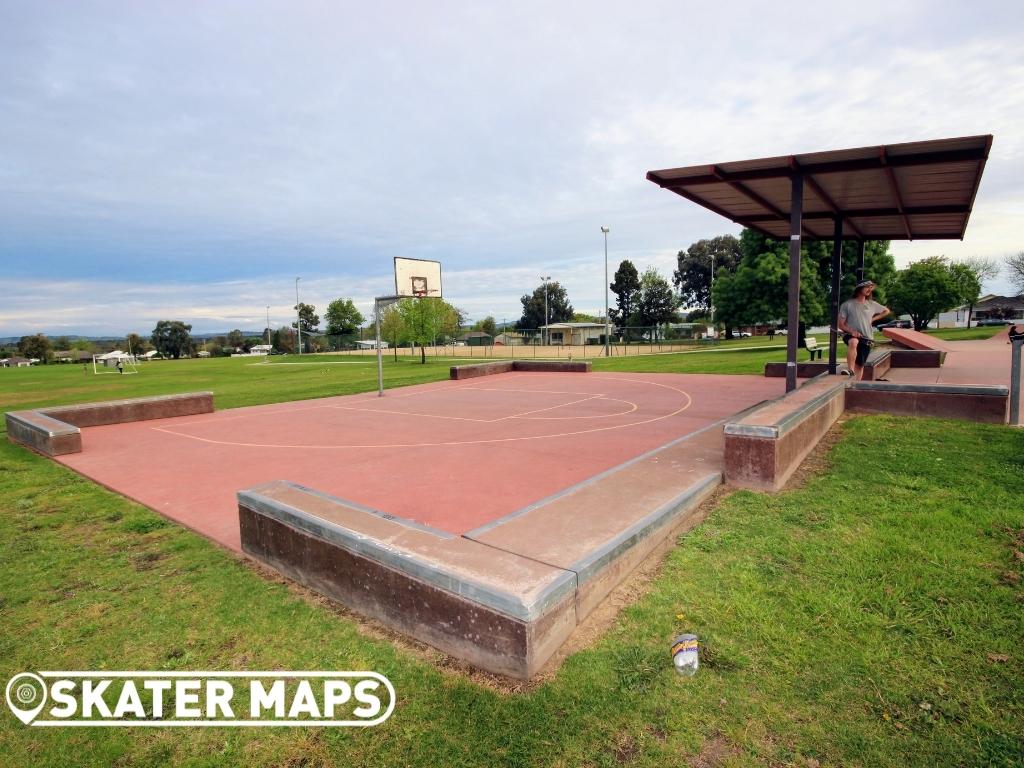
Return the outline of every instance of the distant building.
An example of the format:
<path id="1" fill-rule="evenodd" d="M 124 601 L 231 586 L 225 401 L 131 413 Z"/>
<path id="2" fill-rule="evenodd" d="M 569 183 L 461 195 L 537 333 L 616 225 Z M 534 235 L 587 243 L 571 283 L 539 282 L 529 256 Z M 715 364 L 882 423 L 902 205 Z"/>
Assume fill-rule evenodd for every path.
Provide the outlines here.
<path id="1" fill-rule="evenodd" d="M 15 367 L 31 367 L 32 361 L 26 358 L 20 357 L 9 357 L 11 358 L 0 359 L 0 367 L 10 368 Z"/>
<path id="2" fill-rule="evenodd" d="M 357 349 L 377 349 L 377 342 L 372 339 L 369 340 L 360 340 L 354 341 L 354 344 Z M 380 349 L 386 349 L 389 347 L 388 342 L 382 340 L 380 343 Z"/>
<path id="3" fill-rule="evenodd" d="M 494 339 L 492 336 L 484 332 L 477 331 L 467 333 L 457 339 L 467 346 L 492 346 Z"/>
<path id="4" fill-rule="evenodd" d="M 606 324 L 593 322 L 568 322 L 566 323 L 553 323 L 545 326 L 541 326 L 541 330 L 547 332 L 549 344 L 554 345 L 575 345 L 598 344 L 602 343 Z"/>

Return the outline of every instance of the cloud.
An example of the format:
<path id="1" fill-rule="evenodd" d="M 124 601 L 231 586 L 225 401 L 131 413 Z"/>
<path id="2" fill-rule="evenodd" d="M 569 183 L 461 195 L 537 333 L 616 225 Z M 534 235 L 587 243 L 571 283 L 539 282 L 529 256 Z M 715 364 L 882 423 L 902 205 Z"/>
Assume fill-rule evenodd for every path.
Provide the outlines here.
<path id="1" fill-rule="evenodd" d="M 454 300 L 475 315 L 518 316 L 520 298 L 546 273 L 565 283 L 575 306 L 587 312 L 604 307 L 602 225 L 610 226 L 610 272 L 625 257 L 670 275 L 676 250 L 737 227 L 646 182 L 646 170 L 696 163 L 973 133 L 995 133 L 995 144 L 965 243 L 936 246 L 988 256 L 1016 250 L 1024 204 L 1017 180 L 1024 171 L 1024 60 L 1018 49 L 1019 11 L 990 2 L 936 9 L 932 3 L 795 4 L 770 16 L 757 3 L 687 5 L 669 2 L 488 5 L 452 2 L 428 6 L 387 2 L 362 4 L 244 2 L 0 4 L 0 256 L 10 283 L 27 301 L 0 309 L 0 328 L 50 329 L 50 322 L 141 328 L 160 315 L 194 319 L 196 327 L 222 330 L 273 305 L 285 316 L 295 275 L 320 305 L 340 295 L 357 297 L 365 312 L 376 292 L 385 291 L 393 255 L 440 259 Z M 925 253 L 933 244 L 893 245 L 899 263 Z M 84 294 L 59 290 L 70 282 Z"/>

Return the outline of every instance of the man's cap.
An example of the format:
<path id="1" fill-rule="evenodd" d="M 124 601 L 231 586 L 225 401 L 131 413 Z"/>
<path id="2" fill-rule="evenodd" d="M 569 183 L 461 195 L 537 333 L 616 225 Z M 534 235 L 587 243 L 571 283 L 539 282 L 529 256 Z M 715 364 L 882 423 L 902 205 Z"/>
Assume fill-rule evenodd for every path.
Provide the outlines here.
<path id="1" fill-rule="evenodd" d="M 877 284 L 871 280 L 864 280 L 857 283 L 855 287 L 855 290 L 868 286 L 873 286 Z"/>

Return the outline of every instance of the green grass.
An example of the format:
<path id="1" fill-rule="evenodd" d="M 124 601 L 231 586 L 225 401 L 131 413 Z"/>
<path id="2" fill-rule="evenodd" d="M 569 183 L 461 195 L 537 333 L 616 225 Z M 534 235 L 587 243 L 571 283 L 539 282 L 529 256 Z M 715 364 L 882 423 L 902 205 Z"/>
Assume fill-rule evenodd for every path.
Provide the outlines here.
<path id="1" fill-rule="evenodd" d="M 1004 330 L 1005 326 L 983 326 L 983 327 L 961 328 L 933 329 L 924 332 L 941 339 L 954 341 L 959 340 L 974 340 L 987 339 L 992 337 L 1001 331 Z"/>
<path id="2" fill-rule="evenodd" d="M 375 729 L 33 729 L 0 714 L 0 763 L 9 765 L 470 766 L 686 765 L 714 752 L 724 766 L 853 765 L 866 766 L 1020 765 L 1024 747 L 1024 588 L 1024 508 L 1024 433 L 1000 426 L 862 416 L 846 422 L 825 471 L 802 488 L 772 496 L 739 491 L 720 503 L 706 522 L 682 538 L 646 591 L 594 645 L 571 656 L 551 680 L 520 692 L 503 694 L 365 630 L 341 611 L 263 576 L 201 538 L 55 464 L 4 441 L 0 449 L 0 682 L 25 669 L 371 669 L 387 675 L 398 692 L 398 706 L 388 723 Z M 33 403 L 129 396 L 161 389 L 150 377 L 167 376 L 177 391 L 213 388 L 220 406 L 306 397 L 367 386 L 362 373 L 244 369 L 235 361 L 207 361 L 167 365 L 167 371 L 92 383 L 86 392 L 57 392 L 81 381 L 51 367 L 54 379 L 13 387 L 5 370 L 1 393 L 17 392 Z M 691 680 L 676 676 L 666 653 L 674 634 L 694 630 L 704 642 L 703 669 Z M 391 380 L 443 378 L 448 365 L 397 364 L 387 372 Z M 739 360 L 749 353 L 698 353 Z M 662 357 L 628 361 L 642 369 Z"/>

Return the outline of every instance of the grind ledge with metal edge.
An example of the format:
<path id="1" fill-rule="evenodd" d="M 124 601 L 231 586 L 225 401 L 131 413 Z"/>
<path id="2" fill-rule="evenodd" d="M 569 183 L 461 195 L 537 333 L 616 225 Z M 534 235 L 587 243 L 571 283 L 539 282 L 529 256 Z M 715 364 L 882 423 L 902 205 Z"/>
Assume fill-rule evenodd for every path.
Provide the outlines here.
<path id="1" fill-rule="evenodd" d="M 10 440 L 37 452 L 52 457 L 82 451 L 81 428 L 131 422 L 200 414 L 214 412 L 213 392 L 199 392 L 106 401 L 11 412 L 4 414 Z"/>
<path id="2" fill-rule="evenodd" d="M 825 374 L 811 380 L 791 392 L 750 411 L 741 418 L 725 425 L 725 479 L 728 484 L 754 490 L 775 492 L 781 489 L 813 448 L 844 411 L 846 383 L 838 377 Z"/>
<path id="3" fill-rule="evenodd" d="M 644 559 L 673 545 L 677 534 L 696 522 L 695 510 L 721 483 L 722 422 L 675 441 L 460 536 L 425 526 L 285 481 L 267 483 L 238 493 L 242 551 L 298 582 L 357 611 L 490 672 L 526 680 L 536 675 L 586 616 Z"/>

